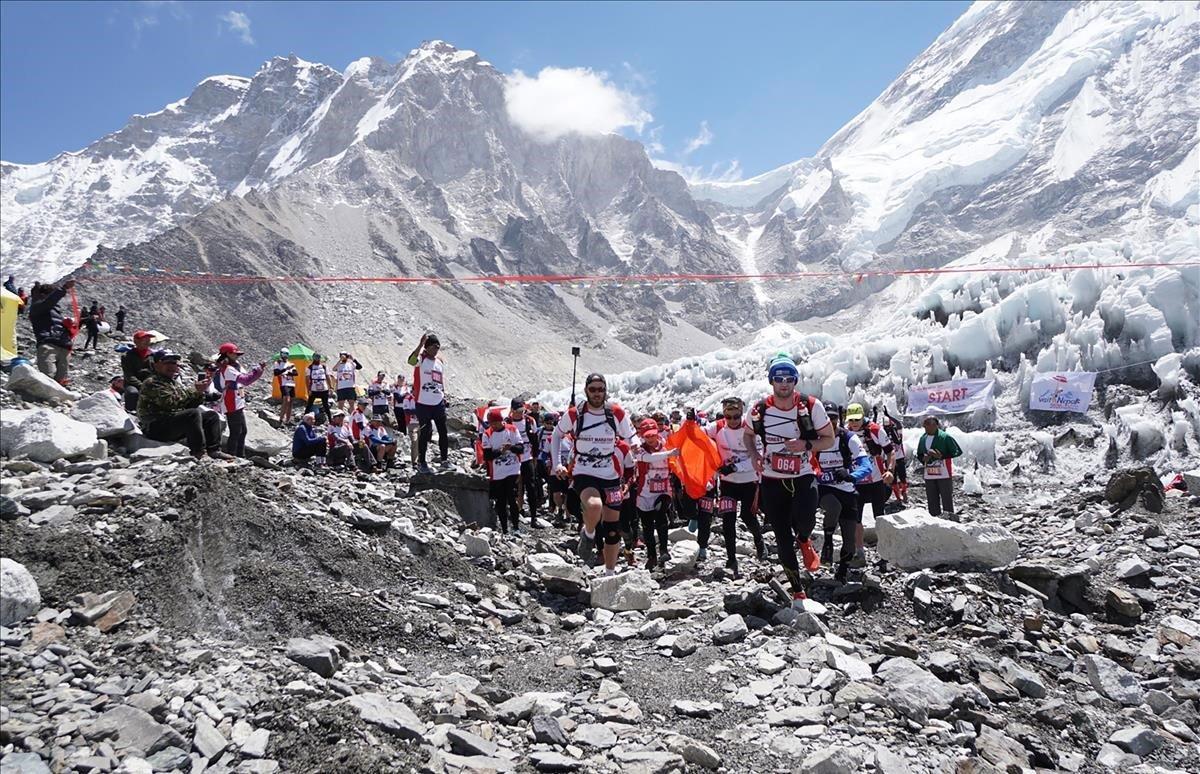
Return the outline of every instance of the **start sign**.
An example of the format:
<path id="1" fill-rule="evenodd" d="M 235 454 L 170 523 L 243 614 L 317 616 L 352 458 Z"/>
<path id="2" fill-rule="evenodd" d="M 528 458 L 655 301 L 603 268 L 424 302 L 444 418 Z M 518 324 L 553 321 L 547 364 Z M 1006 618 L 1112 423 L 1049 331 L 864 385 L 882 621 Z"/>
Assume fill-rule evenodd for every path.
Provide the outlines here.
<path id="1" fill-rule="evenodd" d="M 918 386 L 909 390 L 906 416 L 945 415 L 971 412 L 981 408 L 991 408 L 993 404 L 994 380 L 988 379 L 963 379 Z"/>

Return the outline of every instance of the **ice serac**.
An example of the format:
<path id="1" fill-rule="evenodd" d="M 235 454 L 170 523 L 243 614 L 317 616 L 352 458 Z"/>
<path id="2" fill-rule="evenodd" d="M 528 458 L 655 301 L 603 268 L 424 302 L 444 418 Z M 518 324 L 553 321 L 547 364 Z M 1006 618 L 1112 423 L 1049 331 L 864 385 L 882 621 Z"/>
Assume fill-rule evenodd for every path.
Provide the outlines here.
<path id="1" fill-rule="evenodd" d="M 1015 3 L 976 3 L 913 62 L 871 105 L 823 145 L 812 159 L 804 159 L 743 182 L 693 184 L 693 194 L 711 203 L 715 218 L 730 230 L 762 228 L 752 256 L 760 271 L 793 271 L 812 265 L 847 270 L 940 265 L 1010 232 L 1048 234 L 1045 249 L 1110 235 L 1141 201 L 1165 216 L 1195 207 L 1197 126 L 1200 113 L 1196 52 L 1200 34 L 1200 12 L 1195 2 Z M 783 289 L 773 296 L 785 318 L 796 319 L 835 310 L 880 287 L 869 280 L 860 284 L 845 282 L 838 293 L 800 286 Z"/>

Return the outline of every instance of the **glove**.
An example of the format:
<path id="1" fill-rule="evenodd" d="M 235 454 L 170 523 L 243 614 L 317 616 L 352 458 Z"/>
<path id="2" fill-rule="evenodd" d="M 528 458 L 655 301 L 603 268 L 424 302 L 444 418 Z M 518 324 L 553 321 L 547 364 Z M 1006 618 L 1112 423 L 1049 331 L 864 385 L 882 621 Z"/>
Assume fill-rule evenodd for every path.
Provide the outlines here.
<path id="1" fill-rule="evenodd" d="M 840 482 L 851 482 L 853 479 L 849 472 L 843 468 L 838 468 L 833 471 L 834 480 Z"/>
<path id="2" fill-rule="evenodd" d="M 685 418 L 690 421 L 696 421 L 697 417 L 695 408 L 690 407 L 686 409 L 686 413 Z"/>
<path id="3" fill-rule="evenodd" d="M 731 462 L 722 465 L 718 470 L 719 475 L 729 475 L 735 472 L 737 467 L 735 463 Z"/>
<path id="4" fill-rule="evenodd" d="M 525 448 L 525 444 L 515 444 L 511 445 L 509 451 L 515 454 L 519 455 L 524 453 Z"/>

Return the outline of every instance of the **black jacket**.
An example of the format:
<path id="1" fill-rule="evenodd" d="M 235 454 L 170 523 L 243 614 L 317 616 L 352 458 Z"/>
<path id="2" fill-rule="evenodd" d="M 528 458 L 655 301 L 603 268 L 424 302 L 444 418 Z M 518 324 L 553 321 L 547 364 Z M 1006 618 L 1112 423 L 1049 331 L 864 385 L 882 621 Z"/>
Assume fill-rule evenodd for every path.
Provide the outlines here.
<path id="1" fill-rule="evenodd" d="M 147 350 L 145 357 L 141 356 L 135 348 L 127 351 L 122 355 L 121 362 L 122 371 L 126 385 L 140 389 L 143 383 L 154 375 L 151 359 L 151 350 Z"/>
<path id="2" fill-rule="evenodd" d="M 49 344 L 65 348 L 70 348 L 72 338 L 63 324 L 63 313 L 56 307 L 66 294 L 64 289 L 57 287 L 47 295 L 37 301 L 31 303 L 29 307 L 29 318 L 38 345 Z"/>

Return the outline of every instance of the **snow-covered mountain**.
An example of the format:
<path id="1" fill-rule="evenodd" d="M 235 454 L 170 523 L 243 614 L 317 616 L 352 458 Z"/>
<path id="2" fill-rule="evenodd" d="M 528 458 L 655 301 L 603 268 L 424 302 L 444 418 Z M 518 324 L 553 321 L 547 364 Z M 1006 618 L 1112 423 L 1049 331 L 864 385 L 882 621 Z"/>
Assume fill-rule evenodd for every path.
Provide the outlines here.
<path id="1" fill-rule="evenodd" d="M 1051 250 L 1071 242 L 1114 235 L 1135 218 L 1158 234 L 1196 202 L 1198 173 L 1197 128 L 1200 117 L 1200 5 L 1194 2 L 1000 3 L 978 2 L 963 15 L 905 70 L 882 95 L 834 136 L 815 155 L 743 182 L 693 184 L 693 195 L 710 201 L 720 229 L 742 245 L 743 266 L 763 272 L 794 271 L 809 265 L 854 270 L 892 266 L 937 266 L 1012 232 Z M 835 310 L 879 288 L 879 283 L 846 283 L 834 294 L 826 288 L 785 287 L 769 293 L 781 315 L 792 320 Z"/>

